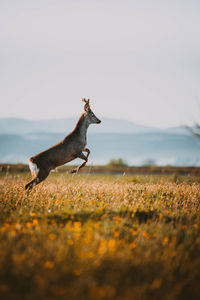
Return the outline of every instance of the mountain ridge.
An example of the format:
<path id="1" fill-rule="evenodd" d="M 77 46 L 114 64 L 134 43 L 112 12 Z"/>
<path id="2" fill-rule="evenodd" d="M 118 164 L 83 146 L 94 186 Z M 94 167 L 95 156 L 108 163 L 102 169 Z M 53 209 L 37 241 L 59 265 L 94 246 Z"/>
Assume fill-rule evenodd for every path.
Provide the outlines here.
<path id="1" fill-rule="evenodd" d="M 58 119 L 38 120 L 32 120 L 20 118 L 14 118 L 0 118 L 0 134 L 24 134 L 38 132 L 64 133 L 67 134 L 72 131 L 77 123 L 78 119 L 77 117 L 63 118 Z M 101 117 L 102 123 L 98 127 L 94 126 L 90 126 L 89 131 L 91 133 L 95 132 L 99 133 L 103 132 L 103 133 L 107 132 L 128 133 L 154 132 L 166 132 L 184 134 L 190 134 L 183 126 L 172 127 L 166 128 L 157 128 L 148 126 L 140 125 L 128 120 L 119 119 L 115 118 L 111 118 Z"/>
<path id="2" fill-rule="evenodd" d="M 87 147 L 91 150 L 91 154 L 89 158 L 89 164 L 106 164 L 112 159 L 122 158 L 130 165 L 144 165 L 149 163 L 157 165 L 194 166 L 200 165 L 200 150 L 197 139 L 191 135 L 160 133 L 125 133 L 89 133 Z M 14 134 L 0 134 L 0 163 L 28 163 L 28 158 L 54 145 L 64 138 L 63 134 L 49 133 L 29 134 L 20 135 Z"/>
<path id="3" fill-rule="evenodd" d="M 106 164 L 111 159 L 123 158 L 128 164 L 137 166 L 152 163 L 159 165 L 192 166 L 200 165 L 200 155 L 199 140 L 194 136 L 184 127 L 177 127 L 162 129 L 138 125 L 130 121 L 106 118 L 101 118 L 103 122 L 99 125 L 90 125 L 88 132 L 88 148 L 92 151 L 88 163 L 97 164 Z M 18 118 L 5 118 L 0 120 L 0 163 L 27 163 L 28 158 L 56 144 L 72 131 L 77 122 L 77 118 L 73 118 L 50 120 L 26 120 Z"/>

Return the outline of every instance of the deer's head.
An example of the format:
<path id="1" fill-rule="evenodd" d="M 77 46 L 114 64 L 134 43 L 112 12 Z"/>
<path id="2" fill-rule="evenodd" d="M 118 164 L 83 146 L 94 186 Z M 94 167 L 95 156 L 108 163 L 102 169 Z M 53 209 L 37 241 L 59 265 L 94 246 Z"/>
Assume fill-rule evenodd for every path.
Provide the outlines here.
<path id="1" fill-rule="evenodd" d="M 101 120 L 98 119 L 92 111 L 90 107 L 90 103 L 89 105 L 90 100 L 88 99 L 87 101 L 85 98 L 81 100 L 85 103 L 84 107 L 85 113 L 86 111 L 86 116 L 88 120 L 88 124 L 97 124 L 101 123 Z"/>

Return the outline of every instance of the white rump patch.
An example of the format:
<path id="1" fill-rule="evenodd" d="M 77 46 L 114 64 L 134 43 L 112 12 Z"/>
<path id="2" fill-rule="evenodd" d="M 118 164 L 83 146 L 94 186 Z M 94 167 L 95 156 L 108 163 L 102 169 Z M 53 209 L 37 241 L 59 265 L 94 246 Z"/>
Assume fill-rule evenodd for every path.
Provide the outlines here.
<path id="1" fill-rule="evenodd" d="M 32 162 L 29 160 L 29 167 L 31 171 L 32 175 L 33 176 L 37 176 L 39 172 L 39 169 L 36 164 Z"/>

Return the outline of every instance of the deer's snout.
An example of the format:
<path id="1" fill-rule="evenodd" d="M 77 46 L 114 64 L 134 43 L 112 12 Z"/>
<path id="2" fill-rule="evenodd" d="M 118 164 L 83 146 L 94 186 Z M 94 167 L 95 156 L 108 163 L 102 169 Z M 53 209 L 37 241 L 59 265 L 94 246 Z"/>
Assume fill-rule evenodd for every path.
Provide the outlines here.
<path id="1" fill-rule="evenodd" d="M 97 124 L 100 124 L 101 122 L 102 121 L 98 119 L 97 122 Z"/>

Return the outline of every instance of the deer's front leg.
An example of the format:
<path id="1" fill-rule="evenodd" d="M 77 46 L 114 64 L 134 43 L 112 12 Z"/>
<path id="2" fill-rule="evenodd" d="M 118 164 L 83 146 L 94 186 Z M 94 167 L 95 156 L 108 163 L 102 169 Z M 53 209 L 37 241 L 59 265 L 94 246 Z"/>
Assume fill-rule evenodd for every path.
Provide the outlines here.
<path id="1" fill-rule="evenodd" d="M 88 157 L 90 153 L 90 150 L 86 148 L 83 150 L 83 152 L 87 152 L 86 157 L 82 152 L 77 155 L 77 157 L 78 157 L 84 160 L 84 162 L 76 168 L 70 172 L 73 173 L 77 173 L 81 168 L 85 166 L 88 160 Z"/>
<path id="2" fill-rule="evenodd" d="M 86 147 L 83 151 L 83 152 L 87 152 L 86 158 L 87 156 L 87 159 L 90 153 L 90 150 L 87 148 Z"/>

